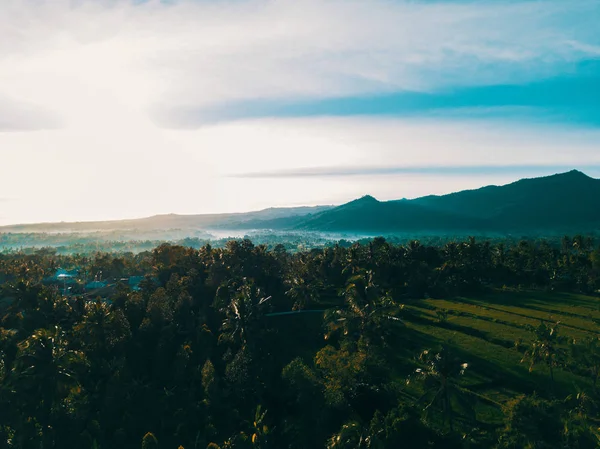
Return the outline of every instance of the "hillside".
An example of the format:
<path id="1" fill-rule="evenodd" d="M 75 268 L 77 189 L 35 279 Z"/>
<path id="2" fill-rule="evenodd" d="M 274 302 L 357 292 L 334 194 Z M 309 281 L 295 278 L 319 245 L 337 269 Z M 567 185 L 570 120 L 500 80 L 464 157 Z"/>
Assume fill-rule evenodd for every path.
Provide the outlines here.
<path id="1" fill-rule="evenodd" d="M 0 232 L 80 232 L 133 230 L 146 232 L 161 230 L 260 230 L 340 232 L 363 233 L 367 234 L 412 232 L 433 233 L 453 232 L 470 233 L 490 232 L 499 234 L 516 233 L 554 234 L 559 233 L 590 232 L 600 228 L 600 180 L 592 178 L 579 171 L 573 171 L 544 177 L 520 180 L 503 186 L 490 186 L 438 196 L 427 196 L 411 200 L 380 201 L 368 195 L 337 207 L 331 206 L 272 208 L 254 212 L 241 213 L 193 215 L 159 215 L 143 219 L 92 222 L 28 224 L 0 227 Z"/>
<path id="2" fill-rule="evenodd" d="M 588 230 L 599 226 L 600 222 L 600 180 L 592 178 L 579 171 L 574 170 L 569 172 L 540 178 L 525 179 L 503 186 L 489 186 L 474 190 L 464 191 L 441 196 L 428 196 L 412 200 L 411 203 L 439 211 L 444 211 L 474 218 L 488 220 L 488 229 L 501 230 L 528 230 L 541 229 L 545 230 L 576 229 Z"/>
<path id="3" fill-rule="evenodd" d="M 175 229 L 236 229 L 252 227 L 252 223 L 260 223 L 268 221 L 302 216 L 322 212 L 334 206 L 314 206 L 312 207 L 291 207 L 269 208 L 263 210 L 244 213 L 212 214 L 185 215 L 171 214 L 158 215 L 150 217 L 137 219 L 102 221 L 45 223 L 12 225 L 0 227 L 0 232 L 86 232 L 124 230 L 132 230 L 149 231 Z"/>
<path id="4" fill-rule="evenodd" d="M 365 197 L 309 217 L 303 217 L 302 221 L 294 227 L 297 229 L 341 232 L 346 231 L 379 232 L 410 231 L 431 231 L 458 230 L 479 230 L 483 229 L 484 222 L 473 217 L 468 219 L 448 211 L 433 210 L 410 202 L 400 201 L 381 202 L 370 196 Z"/>
<path id="5" fill-rule="evenodd" d="M 377 232 L 452 231 L 471 232 L 481 231 L 502 233 L 519 232 L 588 232 L 600 227 L 600 181 L 577 171 L 564 173 L 545 177 L 521 180 L 504 186 L 491 186 L 439 196 L 428 196 L 415 199 L 380 202 L 369 196 L 323 212 L 303 218 L 293 227 L 297 229 L 328 231 Z"/>

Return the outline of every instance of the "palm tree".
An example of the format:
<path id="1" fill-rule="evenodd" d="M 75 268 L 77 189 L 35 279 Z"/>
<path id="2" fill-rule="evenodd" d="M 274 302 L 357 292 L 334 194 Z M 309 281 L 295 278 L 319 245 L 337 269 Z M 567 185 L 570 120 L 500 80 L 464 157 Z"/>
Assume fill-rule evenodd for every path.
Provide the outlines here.
<path id="1" fill-rule="evenodd" d="M 360 264 L 359 245 L 355 244 L 346 252 L 346 259 L 344 263 L 344 267 L 342 270 L 342 274 L 347 275 L 353 276 L 357 274 L 360 270 Z"/>
<path id="2" fill-rule="evenodd" d="M 442 250 L 444 255 L 446 259 L 446 263 L 447 263 L 453 266 L 456 266 L 460 264 L 461 256 L 461 247 L 455 241 L 451 241 L 446 244 Z"/>
<path id="3" fill-rule="evenodd" d="M 390 330 L 390 324 L 399 325 L 403 324 L 402 320 L 396 316 L 402 307 L 396 304 L 387 293 L 381 291 L 373 282 L 373 274 L 370 270 L 350 278 L 343 293 L 345 301 L 345 306 L 335 309 L 330 309 L 325 315 L 328 331 L 326 339 L 334 332 L 341 330 L 344 336 L 357 340 L 361 337 L 365 337 L 367 345 L 377 337 L 384 341 Z"/>
<path id="4" fill-rule="evenodd" d="M 30 397 L 34 397 L 41 410 L 40 420 L 45 426 L 49 425 L 52 411 L 55 404 L 68 394 L 70 390 L 78 385 L 76 371 L 78 367 L 87 363 L 82 352 L 69 349 L 64 332 L 56 325 L 53 329 L 41 329 L 36 331 L 28 338 L 19 344 L 19 352 L 16 363 L 17 381 L 27 390 L 31 393 Z"/>
<path id="5" fill-rule="evenodd" d="M 376 436 L 372 435 L 368 426 L 364 426 L 354 420 L 343 425 L 338 433 L 334 434 L 327 442 L 326 449 L 367 449 L 379 447 Z"/>
<path id="6" fill-rule="evenodd" d="M 597 415 L 597 408 L 592 398 L 582 391 L 578 389 L 577 393 L 569 396 L 565 399 L 564 404 L 567 411 L 563 419 L 563 439 L 566 447 L 597 447 L 600 443 L 600 430 L 597 426 L 592 424 L 590 417 Z"/>
<path id="7" fill-rule="evenodd" d="M 570 343 L 570 350 L 572 359 L 576 362 L 578 367 L 584 369 L 590 376 L 592 378 L 594 391 L 596 391 L 598 378 L 600 377 L 600 338 L 596 337 L 589 337 L 580 341 L 572 340 Z"/>
<path id="8" fill-rule="evenodd" d="M 565 235 L 562 239 L 561 244 L 563 252 L 568 253 L 570 253 L 573 247 L 573 241 L 569 236 Z"/>
<path id="9" fill-rule="evenodd" d="M 560 352 L 557 346 L 563 339 L 558 334 L 558 328 L 559 322 L 553 324 L 548 326 L 542 321 L 539 326 L 534 329 L 535 337 L 530 349 L 526 351 L 520 363 L 529 362 L 529 371 L 532 372 L 535 366 L 541 363 L 548 366 L 552 382 L 554 382 L 554 368 L 558 365 Z"/>
<path id="10" fill-rule="evenodd" d="M 80 322 L 74 327 L 75 335 L 79 340 L 88 356 L 92 353 L 99 358 L 104 359 L 113 350 L 115 346 L 128 338 L 131 333 L 129 324 L 122 310 L 120 309 L 112 309 L 110 305 L 100 300 L 86 302 L 84 308 L 85 314 Z"/>
<path id="11" fill-rule="evenodd" d="M 154 434 L 150 432 L 146 433 L 142 440 L 142 444 L 141 445 L 142 449 L 155 449 L 159 447 L 158 445 L 158 441 Z"/>
<path id="12" fill-rule="evenodd" d="M 440 408 L 451 430 L 453 430 L 454 416 L 453 399 L 465 412 L 472 413 L 472 405 L 471 396 L 468 391 L 459 386 L 458 380 L 466 371 L 468 364 L 451 355 L 448 347 L 444 346 L 437 352 L 426 350 L 420 354 L 419 359 L 423 366 L 415 371 L 413 378 L 421 382 L 425 388 L 425 392 L 418 402 L 426 399 L 430 400 L 424 409 L 426 415 L 433 406 Z"/>
<path id="13" fill-rule="evenodd" d="M 258 405 L 255 411 L 254 419 L 251 427 L 252 435 L 251 440 L 252 446 L 258 449 L 264 448 L 268 447 L 268 438 L 271 431 L 265 422 L 267 411 L 262 411 L 262 406 Z"/>
<path id="14" fill-rule="evenodd" d="M 244 279 L 243 283 L 233 294 L 229 302 L 220 311 L 226 314 L 222 326 L 222 337 L 230 340 L 239 342 L 244 350 L 247 347 L 252 348 L 254 344 L 254 334 L 258 327 L 257 324 L 260 320 L 267 305 L 267 302 L 272 298 L 263 295 L 261 290 L 254 285 L 253 282 Z"/>
<path id="15" fill-rule="evenodd" d="M 289 296 L 294 300 L 293 310 L 302 310 L 308 305 L 317 301 L 319 297 L 320 284 L 310 281 L 304 269 L 303 272 L 299 272 L 292 273 L 290 277 L 286 282 L 289 287 L 285 294 Z"/>

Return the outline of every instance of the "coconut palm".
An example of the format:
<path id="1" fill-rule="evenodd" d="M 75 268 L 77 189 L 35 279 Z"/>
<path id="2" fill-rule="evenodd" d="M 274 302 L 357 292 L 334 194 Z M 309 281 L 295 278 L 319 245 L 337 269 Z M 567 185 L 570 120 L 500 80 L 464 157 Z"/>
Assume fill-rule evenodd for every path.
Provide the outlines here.
<path id="1" fill-rule="evenodd" d="M 244 279 L 243 283 L 232 295 L 228 304 L 223 307 L 221 311 L 226 315 L 222 325 L 222 336 L 229 340 L 235 341 L 240 343 L 243 349 L 247 347 L 252 347 L 254 342 L 254 333 L 257 329 L 257 324 L 260 320 L 271 296 L 263 296 L 261 289 L 256 287 L 253 282 Z"/>
<path id="2" fill-rule="evenodd" d="M 585 370 L 591 378 L 593 382 L 593 387 L 595 391 L 597 388 L 597 382 L 600 375 L 600 339 L 597 337 L 589 337 L 579 341 L 574 339 L 570 343 L 570 350 L 573 361 L 576 362 L 577 366 Z"/>
<path id="3" fill-rule="evenodd" d="M 350 278 L 343 293 L 345 301 L 344 306 L 336 309 L 332 309 L 327 312 L 325 318 L 328 330 L 326 339 L 333 333 L 340 330 L 345 337 L 357 340 L 362 336 L 368 344 L 376 339 L 385 340 L 393 328 L 403 324 L 402 320 L 397 316 L 402 307 L 395 303 L 387 293 L 380 290 L 373 282 L 373 274 L 370 270 Z"/>
<path id="4" fill-rule="evenodd" d="M 319 292 L 322 287 L 319 283 L 310 281 L 306 273 L 293 273 L 286 281 L 286 283 L 289 288 L 285 293 L 294 300 L 293 310 L 302 310 L 308 305 L 316 302 L 319 298 Z"/>
<path id="5" fill-rule="evenodd" d="M 28 338 L 19 344 L 19 353 L 17 357 L 15 369 L 17 376 L 18 385 L 22 387 L 27 397 L 35 397 L 37 405 L 40 409 L 40 422 L 45 425 L 49 424 L 53 408 L 59 401 L 67 395 L 72 388 L 77 387 L 78 383 L 76 372 L 78 367 L 85 365 L 86 361 L 82 352 L 69 349 L 68 342 L 64 333 L 59 326 L 49 329 L 41 329 L 36 331 Z"/>
<path id="6" fill-rule="evenodd" d="M 263 411 L 261 405 L 258 405 L 255 411 L 254 419 L 251 427 L 252 435 L 251 440 L 252 446 L 258 449 L 267 448 L 268 446 L 269 435 L 271 431 L 265 422 L 267 411 Z"/>
<path id="7" fill-rule="evenodd" d="M 326 447 L 328 449 L 365 449 L 374 448 L 373 439 L 369 434 L 368 428 L 355 421 L 352 421 L 343 425 L 338 433 L 334 434 L 329 440 Z"/>
<path id="8" fill-rule="evenodd" d="M 458 405 L 465 412 L 472 414 L 472 395 L 459 385 L 458 381 L 464 374 L 468 367 L 467 363 L 452 355 L 447 347 L 443 346 L 439 352 L 428 350 L 423 351 L 419 356 L 419 361 L 423 366 L 415 371 L 412 379 L 421 382 L 425 389 L 425 393 L 417 402 L 428 400 L 427 404 L 424 408 L 426 415 L 433 408 L 439 408 L 452 431 L 454 427 L 455 408 L 454 404 Z"/>
<path id="9" fill-rule="evenodd" d="M 548 367 L 552 382 L 554 382 L 554 369 L 559 363 L 561 352 L 557 345 L 564 340 L 558 335 L 559 321 L 548 326 L 542 321 L 539 326 L 533 330 L 535 335 L 535 339 L 532 343 L 531 347 L 526 351 L 520 363 L 529 362 L 529 372 L 533 371 L 534 367 L 539 364 L 543 364 Z"/>
<path id="10" fill-rule="evenodd" d="M 591 396 L 588 395 L 583 391 L 578 388 L 576 393 L 568 396 L 564 401 L 564 406 L 567 411 L 563 417 L 563 439 L 566 447 L 589 448 L 596 448 L 600 443 L 600 430 L 589 418 L 593 416 L 597 416 L 597 405 Z"/>

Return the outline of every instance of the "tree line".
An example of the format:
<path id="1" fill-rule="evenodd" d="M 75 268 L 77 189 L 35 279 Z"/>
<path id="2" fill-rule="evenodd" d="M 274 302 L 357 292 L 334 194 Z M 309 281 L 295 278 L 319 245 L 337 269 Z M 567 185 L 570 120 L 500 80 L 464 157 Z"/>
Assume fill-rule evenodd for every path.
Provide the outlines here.
<path id="1" fill-rule="evenodd" d="M 558 327 L 547 323 L 532 331 L 536 338 L 523 351 L 523 362 L 533 368 L 546 365 L 550 377 L 557 366 L 569 366 L 591 382 L 563 398 L 553 389 L 517 396 L 498 407 L 503 415 L 501 424 L 477 417 L 478 402 L 493 402 L 465 388 L 461 380 L 470 369 L 469 358 L 449 345 L 424 343 L 405 325 L 411 314 L 402 305 L 425 298 L 471 295 L 502 287 L 593 293 L 600 288 L 600 251 L 588 237 L 563 238 L 561 245 L 524 241 L 514 244 L 470 239 L 432 247 L 415 241 L 399 246 L 378 237 L 367 242 L 289 253 L 284 246 L 255 245 L 249 240 L 229 241 L 224 248 L 195 248 L 166 244 L 138 254 L 61 255 L 49 249 L 0 255 L 0 447 L 27 449 L 76 447 L 81 448 L 367 448 L 425 447 L 456 448 L 597 447 L 596 383 L 600 370 L 600 352 L 597 340 L 570 343 L 568 355 L 558 341 Z M 42 282 L 60 267 L 92 273 L 101 271 L 115 281 L 115 286 L 105 297 L 64 296 L 60 288 Z M 133 275 L 145 276 L 137 292 L 118 280 Z"/>

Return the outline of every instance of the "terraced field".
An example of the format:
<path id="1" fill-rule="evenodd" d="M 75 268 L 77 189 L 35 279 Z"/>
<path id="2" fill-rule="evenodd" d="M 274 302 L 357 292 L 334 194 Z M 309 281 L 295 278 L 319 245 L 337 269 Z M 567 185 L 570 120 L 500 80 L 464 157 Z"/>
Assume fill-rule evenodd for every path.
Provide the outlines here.
<path id="1" fill-rule="evenodd" d="M 464 380 L 465 387 L 481 396 L 486 404 L 478 407 L 478 414 L 484 414 L 487 422 L 496 422 L 502 415 L 490 409 L 490 404 L 501 404 L 517 394 L 529 394 L 536 392 L 545 396 L 564 397 L 575 385 L 581 387 L 590 386 L 590 379 L 572 372 L 568 366 L 555 370 L 555 384 L 550 381 L 547 367 L 539 366 L 529 373 L 529 364 L 521 362 L 525 350 L 535 337 L 530 327 L 537 327 L 541 322 L 552 323 L 559 322 L 559 334 L 570 339 L 578 339 L 600 335 L 600 298 L 563 294 L 534 292 L 530 293 L 498 291 L 481 297 L 448 299 L 428 299 L 407 304 L 406 325 L 430 344 L 446 343 L 470 366 Z M 566 344 L 560 348 L 568 353 Z"/>

